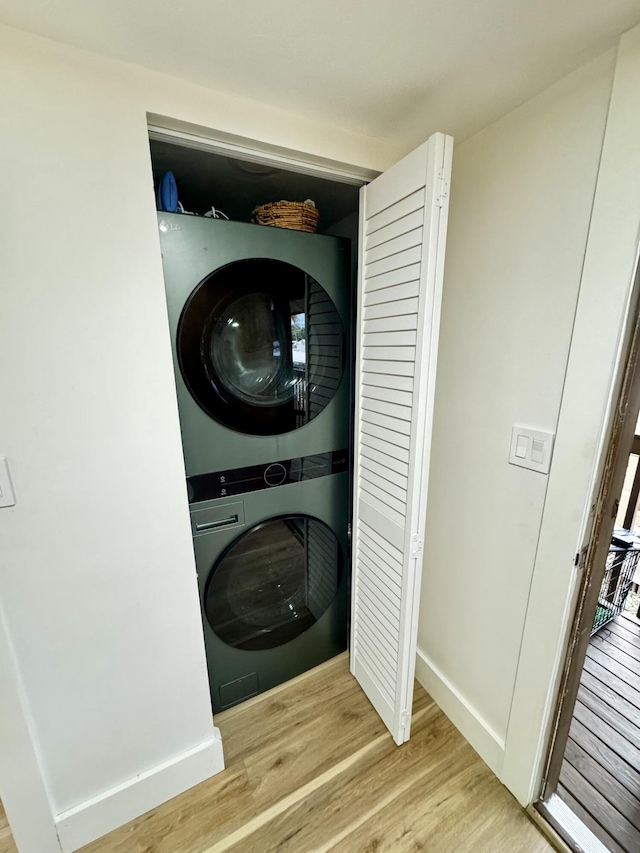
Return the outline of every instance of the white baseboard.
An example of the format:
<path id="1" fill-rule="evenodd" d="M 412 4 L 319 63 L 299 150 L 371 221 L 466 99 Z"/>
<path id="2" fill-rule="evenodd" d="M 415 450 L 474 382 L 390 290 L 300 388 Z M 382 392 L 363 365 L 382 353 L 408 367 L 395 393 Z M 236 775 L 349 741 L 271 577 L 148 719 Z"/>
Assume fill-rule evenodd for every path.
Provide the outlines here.
<path id="1" fill-rule="evenodd" d="M 422 650 L 418 648 L 416 660 L 416 678 L 474 749 L 486 763 L 496 776 L 500 777 L 504 755 L 505 743 L 480 715 L 455 688 L 429 659 Z"/>
<path id="2" fill-rule="evenodd" d="M 216 727 L 214 738 L 110 790 L 67 811 L 57 815 L 55 823 L 63 853 L 70 853 L 165 802 L 224 769 L 223 749 L 219 731 Z"/>

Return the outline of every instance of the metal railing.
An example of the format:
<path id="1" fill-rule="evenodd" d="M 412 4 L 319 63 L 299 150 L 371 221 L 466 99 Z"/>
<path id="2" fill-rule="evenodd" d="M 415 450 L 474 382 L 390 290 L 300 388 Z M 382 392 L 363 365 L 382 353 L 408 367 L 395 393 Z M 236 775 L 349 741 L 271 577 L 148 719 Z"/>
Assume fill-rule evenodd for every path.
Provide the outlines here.
<path id="1" fill-rule="evenodd" d="M 611 545 L 608 555 L 605 572 L 601 586 L 597 607 L 591 634 L 592 635 L 622 612 L 633 581 L 640 557 L 640 549 Z"/>

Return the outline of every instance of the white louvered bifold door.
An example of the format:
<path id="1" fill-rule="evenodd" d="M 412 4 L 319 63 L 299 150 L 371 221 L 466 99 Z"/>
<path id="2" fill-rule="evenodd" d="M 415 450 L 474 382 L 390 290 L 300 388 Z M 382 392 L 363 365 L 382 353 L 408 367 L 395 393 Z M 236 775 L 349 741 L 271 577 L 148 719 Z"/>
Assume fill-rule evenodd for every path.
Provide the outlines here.
<path id="1" fill-rule="evenodd" d="M 351 670 L 399 745 L 409 738 L 417 637 L 422 541 L 424 533 L 448 203 L 453 139 L 438 133 L 361 191 L 357 361 L 356 366 L 356 411 L 351 649 Z"/>

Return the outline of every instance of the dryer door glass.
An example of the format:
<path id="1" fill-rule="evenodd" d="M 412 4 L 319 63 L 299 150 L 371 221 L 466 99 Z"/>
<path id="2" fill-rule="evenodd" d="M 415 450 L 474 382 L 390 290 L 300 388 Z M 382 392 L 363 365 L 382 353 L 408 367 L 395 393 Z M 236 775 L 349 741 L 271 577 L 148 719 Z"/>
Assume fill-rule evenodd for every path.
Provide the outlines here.
<path id="1" fill-rule="evenodd" d="M 338 540 L 326 524 L 309 516 L 287 516 L 260 523 L 234 541 L 215 564 L 210 574 L 205 592 L 204 609 L 209 625 L 219 638 L 232 647 L 247 650 L 269 649 L 287 643 L 307 630 L 323 615 L 335 597 L 342 574 L 342 554 Z"/>
<path id="2" fill-rule="evenodd" d="M 269 259 L 251 259 L 232 263 L 212 273 L 199 284 L 187 301 L 178 326 L 177 349 L 182 376 L 193 397 L 209 416 L 230 428 L 252 435 L 272 435 L 285 433 L 301 427 L 320 413 L 333 397 L 341 381 L 344 363 L 344 333 L 339 313 L 329 296 L 317 282 L 296 266 Z"/>

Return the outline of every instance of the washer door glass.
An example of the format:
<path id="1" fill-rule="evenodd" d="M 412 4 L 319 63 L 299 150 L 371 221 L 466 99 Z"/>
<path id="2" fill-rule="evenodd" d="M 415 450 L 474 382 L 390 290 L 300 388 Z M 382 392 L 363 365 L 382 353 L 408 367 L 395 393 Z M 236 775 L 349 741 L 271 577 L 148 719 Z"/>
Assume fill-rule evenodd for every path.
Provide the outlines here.
<path id="1" fill-rule="evenodd" d="M 245 650 L 261 650 L 279 646 L 292 640 L 310 628 L 326 611 L 335 597 L 342 576 L 342 554 L 338 540 L 327 525 L 313 517 L 292 515 L 266 521 L 254 527 L 233 542 L 213 567 L 205 591 L 204 609 L 209 625 L 217 636 L 228 645 Z"/>
<path id="2" fill-rule="evenodd" d="M 285 433 L 303 426 L 322 411 L 333 397 L 341 381 L 344 365 L 344 332 L 338 311 L 329 296 L 317 282 L 297 267 L 270 259 L 251 259 L 232 263 L 212 273 L 197 286 L 187 301 L 178 326 L 177 349 L 181 373 L 192 396 L 209 415 L 224 425 L 247 434 L 270 435 Z"/>
<path id="3" fill-rule="evenodd" d="M 294 375 L 285 314 L 283 305 L 278 305 L 270 293 L 251 293 L 234 301 L 217 318 L 208 337 L 209 351 L 202 361 L 212 383 L 218 379 L 229 393 L 242 402 L 261 407 L 287 402 L 293 399 L 296 380 Z"/>

